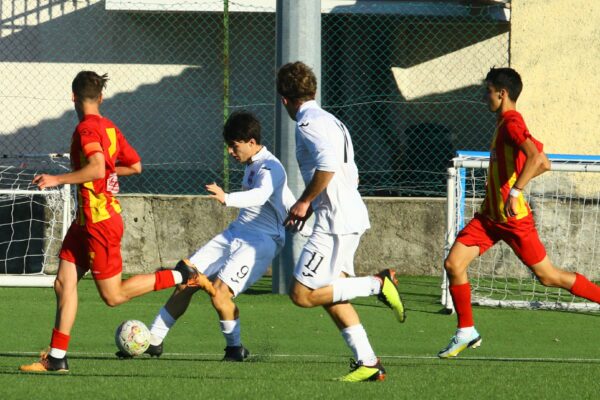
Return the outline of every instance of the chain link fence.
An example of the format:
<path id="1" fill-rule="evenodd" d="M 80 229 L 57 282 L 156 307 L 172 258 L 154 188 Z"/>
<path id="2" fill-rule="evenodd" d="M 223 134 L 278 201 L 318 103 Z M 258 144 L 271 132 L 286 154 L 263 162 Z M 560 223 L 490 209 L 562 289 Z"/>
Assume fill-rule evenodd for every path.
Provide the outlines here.
<path id="1" fill-rule="evenodd" d="M 238 190 L 243 168 L 225 155 L 221 133 L 223 121 L 232 110 L 246 109 L 256 113 L 263 125 L 263 141 L 272 150 L 275 146 L 275 0 L 0 0 L 0 154 L 69 152 L 70 137 L 77 122 L 71 99 L 70 84 L 76 73 L 85 68 L 110 75 L 101 112 L 114 121 L 141 155 L 146 170 L 141 176 L 122 179 L 121 188 L 124 192 L 179 194 L 202 193 L 204 184 L 213 181 Z M 481 81 L 490 67 L 509 64 L 509 22 L 507 1 L 434 1 L 345 2 L 322 0 L 322 105 L 346 123 L 352 135 L 361 176 L 361 190 L 364 195 L 445 196 L 445 166 L 456 149 L 486 150 L 495 119 L 482 102 Z"/>

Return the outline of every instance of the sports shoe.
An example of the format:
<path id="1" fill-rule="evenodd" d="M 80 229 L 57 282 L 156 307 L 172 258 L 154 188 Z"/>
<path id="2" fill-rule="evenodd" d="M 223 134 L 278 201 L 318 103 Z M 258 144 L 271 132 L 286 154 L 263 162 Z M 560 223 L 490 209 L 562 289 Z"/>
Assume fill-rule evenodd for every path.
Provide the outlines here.
<path id="1" fill-rule="evenodd" d="M 348 382 L 378 381 L 382 381 L 385 379 L 386 373 L 385 369 L 382 366 L 378 358 L 376 364 L 372 366 L 368 366 L 364 365 L 362 361 L 355 362 L 352 358 L 350 361 L 350 373 L 338 379 L 339 381 Z"/>
<path id="2" fill-rule="evenodd" d="M 179 260 L 174 269 L 182 274 L 182 281 L 188 286 L 193 287 L 197 287 L 207 292 L 210 296 L 214 296 L 216 292 L 212 283 L 207 276 L 199 272 L 195 266 L 187 259 Z"/>
<path id="3" fill-rule="evenodd" d="M 157 357 L 157 358 L 161 356 L 163 352 L 163 343 L 159 343 L 161 344 L 155 346 L 155 345 L 150 344 L 148 348 L 143 354 L 148 354 L 152 357 Z M 120 359 L 129 359 L 134 357 L 120 350 L 115 353 L 115 355 Z"/>
<path id="4" fill-rule="evenodd" d="M 40 360 L 31 364 L 23 365 L 19 366 L 19 370 L 25 372 L 54 372 L 65 373 L 69 372 L 68 362 L 66 356 L 61 359 L 52 357 L 48 353 L 49 350 L 44 350 L 40 355 Z"/>
<path id="5" fill-rule="evenodd" d="M 250 354 L 249 350 L 242 345 L 238 346 L 228 346 L 223 350 L 225 350 L 225 354 L 222 361 L 235 362 L 241 362 L 245 360 Z"/>
<path id="6" fill-rule="evenodd" d="M 450 341 L 446 348 L 442 349 L 438 354 L 438 357 L 443 358 L 447 358 L 456 357 L 459 353 L 467 348 L 476 348 L 481 345 L 482 339 L 478 332 L 474 329 L 471 335 L 467 338 L 460 339 L 457 335 L 453 336 Z"/>
<path id="7" fill-rule="evenodd" d="M 377 298 L 393 310 L 398 321 L 402 323 L 405 322 L 406 315 L 403 303 L 397 286 L 398 282 L 395 271 L 390 269 L 386 269 L 374 275 L 382 281 L 380 293 L 379 293 Z"/>

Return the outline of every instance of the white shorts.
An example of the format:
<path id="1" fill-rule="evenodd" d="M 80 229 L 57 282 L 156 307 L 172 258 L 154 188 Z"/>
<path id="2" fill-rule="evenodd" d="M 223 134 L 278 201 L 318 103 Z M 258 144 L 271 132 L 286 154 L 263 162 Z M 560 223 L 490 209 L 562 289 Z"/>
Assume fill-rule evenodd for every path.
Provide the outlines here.
<path id="1" fill-rule="evenodd" d="M 313 232 L 302 251 L 294 271 L 294 275 L 295 279 L 304 285 L 312 289 L 316 289 L 330 285 L 333 281 L 337 279 L 344 273 L 350 276 L 354 276 L 354 255 L 360 241 L 362 233 L 358 233 L 341 235 L 336 235 L 319 232 Z"/>
<path id="2" fill-rule="evenodd" d="M 212 280 L 217 277 L 223 281 L 232 291 L 235 297 L 246 290 L 259 279 L 263 276 L 280 248 L 277 243 L 271 236 L 257 232 L 249 232 L 229 228 L 213 238 L 190 257 L 190 261 L 196 266 L 198 270 L 206 275 Z"/>

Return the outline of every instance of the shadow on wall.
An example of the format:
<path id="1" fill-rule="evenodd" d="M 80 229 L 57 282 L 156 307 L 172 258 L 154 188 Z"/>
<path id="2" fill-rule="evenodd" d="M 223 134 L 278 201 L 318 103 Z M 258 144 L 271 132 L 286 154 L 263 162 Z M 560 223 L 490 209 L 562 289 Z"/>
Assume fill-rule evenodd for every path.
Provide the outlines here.
<path id="1" fill-rule="evenodd" d="M 70 82 L 80 69 L 93 69 L 100 73 L 108 72 L 110 78 L 102 113 L 115 122 L 142 157 L 145 167 L 145 174 L 124 180 L 122 189 L 127 192 L 182 193 L 198 193 L 206 182 L 223 181 L 223 143 L 221 134 L 224 115 L 222 17 L 213 13 L 129 13 L 104 11 L 104 3 L 96 3 L 42 21 L 46 7 L 35 7 L 22 14 L 2 17 L 2 26 L 14 30 L 0 39 L 0 62 L 16 65 L 18 72 L 13 78 L 23 92 L 3 98 L 7 93 L 0 93 L 0 102 L 28 102 L 14 113 L 26 115 L 35 123 L 21 123 L 15 131 L 0 130 L 0 146 L 3 154 L 68 152 L 72 133 L 77 121 L 70 102 Z M 242 67 L 253 77 L 251 84 L 234 76 L 230 78 L 230 104 L 248 104 L 250 96 L 256 104 L 245 107 L 256 113 L 266 127 L 264 131 L 266 145 L 272 142 L 273 106 L 265 106 L 266 99 L 273 103 L 273 86 L 274 54 L 265 56 L 259 52 L 241 49 L 230 57 L 232 72 Z M 268 28 L 248 24 L 245 16 L 237 16 L 230 21 L 245 30 L 251 29 L 259 38 Z M 30 26 L 18 26 L 16 21 L 25 18 L 38 21 Z M 232 41 L 241 36 L 240 29 L 231 28 Z M 33 84 L 22 81 L 25 75 Z M 237 45 L 232 45 L 232 51 L 238 51 Z"/>

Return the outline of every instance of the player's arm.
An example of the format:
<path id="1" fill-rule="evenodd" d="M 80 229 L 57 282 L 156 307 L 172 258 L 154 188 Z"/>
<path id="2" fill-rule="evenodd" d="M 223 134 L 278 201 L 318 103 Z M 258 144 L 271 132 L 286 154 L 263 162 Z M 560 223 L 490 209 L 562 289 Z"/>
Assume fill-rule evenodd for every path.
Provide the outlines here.
<path id="1" fill-rule="evenodd" d="M 528 138 L 519 146 L 526 156 L 526 161 L 520 175 L 511 189 L 508 200 L 506 204 L 506 212 L 507 216 L 514 216 L 518 213 L 519 199 L 519 195 L 528 183 L 532 179 L 550 169 L 550 163 L 546 155 L 538 150 L 535 144 Z"/>
<path id="2" fill-rule="evenodd" d="M 118 176 L 129 176 L 134 175 L 141 174 L 142 170 L 142 165 L 141 161 L 139 161 L 131 165 L 117 165 L 116 168 L 116 172 Z"/>
<path id="3" fill-rule="evenodd" d="M 335 172 L 316 170 L 311 180 L 300 197 L 290 209 L 288 213 L 288 216 L 284 222 L 284 225 L 295 224 L 299 221 L 305 221 L 312 214 L 311 203 L 323 190 L 325 190 L 329 183 L 333 178 Z"/>
<path id="4" fill-rule="evenodd" d="M 33 184 L 37 185 L 40 190 L 53 187 L 64 184 L 79 184 L 96 180 L 105 177 L 105 159 L 102 152 L 96 152 L 87 157 L 88 163 L 81 169 L 69 173 L 58 175 L 41 174 L 35 176 L 32 182 Z"/>
<path id="5" fill-rule="evenodd" d="M 214 183 L 206 185 L 206 190 L 212 193 L 208 196 L 214 199 L 225 205 L 230 207 L 243 208 L 262 205 L 266 203 L 273 193 L 276 187 L 283 184 L 284 178 L 283 172 L 269 166 L 265 165 L 257 172 L 256 181 L 256 186 L 250 190 L 230 193 L 225 193 L 221 187 Z"/>
<path id="6" fill-rule="evenodd" d="M 530 139 L 526 139 L 519 147 L 526 154 L 526 161 L 522 170 L 517 180 L 513 186 L 521 190 L 528 184 L 530 180 L 543 173 L 550 170 L 550 163 L 546 155 L 538 150 L 535 144 Z"/>

